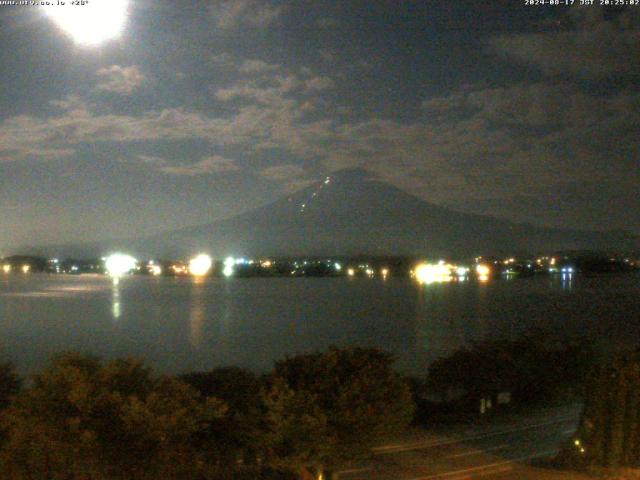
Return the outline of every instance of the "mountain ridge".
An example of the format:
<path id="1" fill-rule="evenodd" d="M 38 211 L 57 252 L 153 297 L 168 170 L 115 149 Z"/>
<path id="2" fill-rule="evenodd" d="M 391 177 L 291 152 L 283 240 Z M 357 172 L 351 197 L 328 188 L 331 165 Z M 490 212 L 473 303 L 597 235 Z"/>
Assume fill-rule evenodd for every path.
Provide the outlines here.
<path id="1" fill-rule="evenodd" d="M 204 251 L 216 256 L 319 256 L 374 255 L 470 257 L 479 254 L 498 254 L 567 250 L 637 250 L 640 244 L 639 237 L 631 233 L 611 231 L 602 232 L 541 227 L 474 213 L 465 213 L 427 202 L 384 182 L 362 169 L 350 169 L 337 172 L 307 187 L 261 207 L 218 221 L 161 233 L 146 238 L 84 244 L 99 254 L 119 248 L 145 256 L 181 257 Z"/>

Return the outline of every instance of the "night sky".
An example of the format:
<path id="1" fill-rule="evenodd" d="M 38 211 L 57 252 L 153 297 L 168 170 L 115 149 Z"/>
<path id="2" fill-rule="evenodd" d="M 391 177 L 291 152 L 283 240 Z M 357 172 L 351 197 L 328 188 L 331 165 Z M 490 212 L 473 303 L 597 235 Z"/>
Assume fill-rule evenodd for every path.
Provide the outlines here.
<path id="1" fill-rule="evenodd" d="M 626 229 L 640 234 L 640 7 L 614 9 L 525 6 L 522 1 L 306 1 L 216 0 L 202 1 L 130 0 L 126 24 L 118 38 L 91 46 L 78 44 L 43 12 L 47 7 L 0 5 L 0 254 L 14 246 L 137 237 L 228 217 L 257 207 L 310 184 L 339 169 L 359 166 L 404 190 L 439 205 L 541 225 L 591 229 Z"/>

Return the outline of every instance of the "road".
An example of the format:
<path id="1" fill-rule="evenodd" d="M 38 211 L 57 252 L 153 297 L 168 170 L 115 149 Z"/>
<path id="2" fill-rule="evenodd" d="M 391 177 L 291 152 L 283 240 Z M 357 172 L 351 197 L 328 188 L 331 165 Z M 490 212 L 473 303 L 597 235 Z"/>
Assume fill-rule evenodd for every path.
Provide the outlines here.
<path id="1" fill-rule="evenodd" d="M 531 461 L 556 454 L 561 443 L 568 440 L 574 434 L 579 416 L 579 405 L 553 409 L 526 416 L 519 416 L 472 428 L 456 428 L 444 433 L 416 432 L 400 441 L 396 441 L 374 448 L 374 456 L 370 462 L 339 472 L 339 480 L 458 480 L 479 478 L 486 479 L 503 479 L 582 478 L 578 476 L 549 471 L 543 474 L 529 465 Z"/>

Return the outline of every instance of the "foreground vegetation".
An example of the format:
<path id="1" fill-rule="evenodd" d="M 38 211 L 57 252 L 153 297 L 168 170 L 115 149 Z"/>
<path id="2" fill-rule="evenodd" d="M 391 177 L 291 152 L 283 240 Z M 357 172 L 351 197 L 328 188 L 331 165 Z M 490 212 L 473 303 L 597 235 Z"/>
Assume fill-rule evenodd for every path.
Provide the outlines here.
<path id="1" fill-rule="evenodd" d="M 589 378 L 584 410 L 577 433 L 571 443 L 565 447 L 562 458 L 567 464 L 601 472 L 605 469 L 616 471 L 621 468 L 640 468 L 640 350 L 634 352 L 624 353 L 611 361 L 603 363 L 593 370 Z M 636 470 L 634 479 L 640 477 L 640 473 Z M 632 478 L 628 472 L 623 478 Z"/>
<path id="2" fill-rule="evenodd" d="M 167 376 L 156 377 L 137 360 L 116 360 L 106 363 L 89 356 L 66 354 L 54 358 L 50 366 L 33 378 L 28 387 L 20 391 L 18 379 L 9 367 L 2 369 L 2 445 L 0 453 L 0 473 L 9 479 L 159 479 L 288 478 L 317 478 L 327 470 L 367 455 L 376 438 L 397 432 L 412 420 L 413 405 L 409 388 L 392 369 L 392 360 L 389 355 L 372 349 L 331 349 L 327 352 L 290 357 L 278 362 L 270 375 L 260 378 L 239 369 L 225 369 L 175 378 Z"/>
<path id="3" fill-rule="evenodd" d="M 69 353 L 54 357 L 47 368 L 23 383 L 10 365 L 0 365 L 0 479 L 102 480 L 147 479 L 293 479 L 332 478 L 332 473 L 370 455 L 371 447 L 406 428 L 410 422 L 427 427 L 446 418 L 477 418 L 480 398 L 494 405 L 484 415 L 503 409 L 587 398 L 578 433 L 564 449 L 562 459 L 571 467 L 632 466 L 640 463 L 640 354 L 627 355 L 611 363 L 599 359 L 588 341 L 552 341 L 545 335 L 533 335 L 514 340 L 494 340 L 471 345 L 433 363 L 424 381 L 404 379 L 393 370 L 393 357 L 376 349 L 332 348 L 325 352 L 291 356 L 277 362 L 271 372 L 262 376 L 234 367 L 175 376 L 158 376 L 136 359 L 119 359 L 107 362 L 91 356 Z M 497 402 L 507 392 L 510 402 Z"/>
<path id="4" fill-rule="evenodd" d="M 509 405 L 527 405 L 579 399 L 583 398 L 585 381 L 589 373 L 598 362 L 599 357 L 591 340 L 584 338 L 555 338 L 539 331 L 513 340 L 505 339 L 494 339 L 472 344 L 462 348 L 447 357 L 436 360 L 430 367 L 423 392 L 445 404 L 452 404 L 459 411 L 477 411 L 481 399 L 485 399 L 489 405 L 497 405 L 501 394 L 508 394 Z"/>

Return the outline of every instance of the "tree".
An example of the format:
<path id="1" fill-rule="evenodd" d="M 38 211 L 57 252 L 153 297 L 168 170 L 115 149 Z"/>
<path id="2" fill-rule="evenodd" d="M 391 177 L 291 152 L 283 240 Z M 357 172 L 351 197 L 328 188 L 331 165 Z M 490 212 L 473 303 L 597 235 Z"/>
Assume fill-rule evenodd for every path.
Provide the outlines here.
<path id="1" fill-rule="evenodd" d="M 211 456 L 215 458 L 215 462 L 220 465 L 234 465 L 238 463 L 256 465 L 263 455 L 264 425 L 264 416 L 260 393 L 261 389 L 261 382 L 252 372 L 236 367 L 225 367 L 206 372 L 198 372 L 182 375 L 180 379 L 197 390 L 202 395 L 206 397 L 215 397 L 225 402 L 228 407 L 227 415 L 214 421 L 207 430 L 201 433 L 200 437 L 203 444 L 206 444 Z"/>
<path id="2" fill-rule="evenodd" d="M 565 451 L 575 459 L 580 459 L 582 463 L 607 467 L 629 466 L 636 467 L 640 462 L 640 350 L 633 353 L 624 355 L 599 367 L 592 376 L 590 381 L 584 410 L 577 433 L 571 444 Z"/>
<path id="3" fill-rule="evenodd" d="M 0 410 L 6 409 L 12 397 L 18 393 L 21 383 L 20 379 L 15 371 L 14 366 L 10 363 L 2 363 L 0 366 Z"/>
<path id="4" fill-rule="evenodd" d="M 53 359 L 50 367 L 34 377 L 33 386 L 23 391 L 6 411 L 3 421 L 7 436 L 1 455 L 2 470 L 10 478 L 73 479 L 178 478 L 186 476 L 196 478 L 205 471 L 206 457 L 194 447 L 194 438 L 225 412 L 225 404 L 214 398 L 203 398 L 189 386 L 171 377 L 152 377 L 150 370 L 135 360 L 117 360 L 104 364 L 96 358 L 74 354 L 64 354 Z"/>
<path id="5" fill-rule="evenodd" d="M 389 354 L 373 349 L 351 348 L 330 348 L 327 352 L 293 356 L 277 362 L 268 386 L 264 392 L 264 401 L 267 409 L 268 443 L 271 449 L 270 461 L 279 467 L 288 467 L 301 475 L 310 472 L 319 477 L 326 468 L 336 468 L 347 463 L 369 455 L 372 446 L 386 436 L 392 434 L 405 427 L 412 419 L 414 407 L 409 388 L 392 369 L 392 358 Z"/>
<path id="6" fill-rule="evenodd" d="M 590 343 L 582 339 L 554 339 L 542 334 L 534 334 L 513 340 L 504 339 L 492 340 L 476 343 L 458 350 L 448 357 L 436 360 L 429 368 L 427 386 L 445 400 L 453 394 L 458 394 L 464 399 L 474 402 L 481 397 L 494 397 L 502 391 L 510 391 L 515 401 L 522 402 L 548 401 L 553 398 L 577 393 L 583 386 L 587 373 L 595 361 L 595 355 Z"/>

